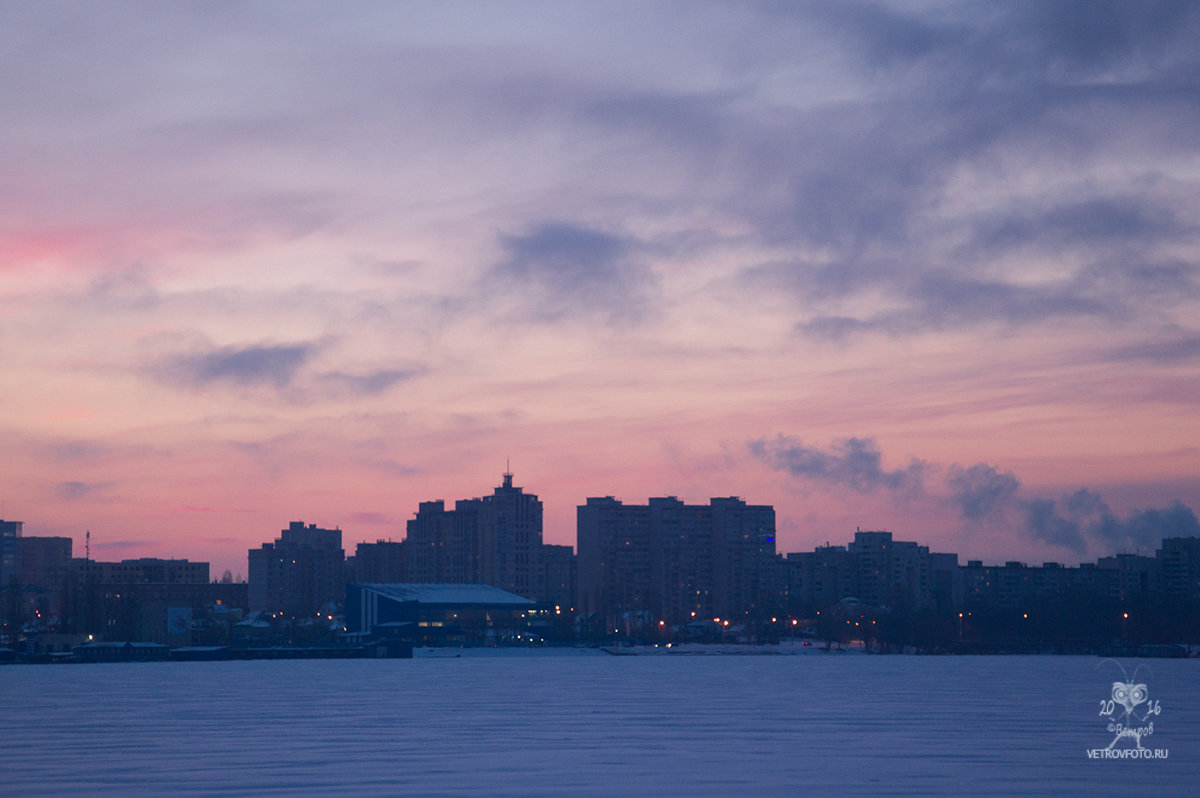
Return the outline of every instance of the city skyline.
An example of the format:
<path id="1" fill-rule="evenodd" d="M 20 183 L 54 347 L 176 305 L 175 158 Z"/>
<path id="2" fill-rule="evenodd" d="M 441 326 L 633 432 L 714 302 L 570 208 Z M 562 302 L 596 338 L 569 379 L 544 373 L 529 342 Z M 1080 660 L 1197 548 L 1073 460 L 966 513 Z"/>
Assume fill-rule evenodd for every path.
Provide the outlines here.
<path id="1" fill-rule="evenodd" d="M 428 543 L 429 531 L 423 525 L 423 518 L 445 514 L 452 516 L 457 511 L 475 512 L 478 505 L 491 497 L 485 495 L 449 500 L 441 499 L 421 501 L 398 536 L 359 538 L 352 534 L 343 539 L 342 535 L 351 532 L 333 524 L 326 529 L 318 523 L 309 523 L 307 519 L 287 519 L 284 534 L 305 528 L 338 535 L 346 560 L 353 558 L 357 547 L 385 543 L 413 542 L 412 535 L 414 528 L 418 530 L 417 543 Z M 971 561 L 997 565 L 1008 563 L 1035 566 L 1043 564 L 1074 567 L 1108 557 L 1151 554 L 1168 538 L 1200 538 L 1191 525 L 1190 509 L 1177 504 L 1175 511 L 1182 511 L 1182 517 L 1163 521 L 1150 528 L 1167 530 L 1158 540 L 1146 540 L 1145 545 L 1128 551 L 1116 548 L 1073 560 L 1043 560 L 1019 553 L 1003 559 L 982 557 L 971 551 L 941 550 L 935 545 L 931 549 L 961 559 L 959 566 Z M 695 510 L 697 505 L 674 495 L 649 496 L 641 505 L 609 495 L 589 497 L 574 507 L 577 516 L 571 538 L 566 542 L 545 540 L 548 547 L 568 546 L 576 557 L 579 553 L 579 514 L 600 507 L 616 506 L 633 511 L 646 510 L 648 506 L 688 506 Z M 144 559 L 168 562 L 195 562 L 211 567 L 212 582 L 223 581 L 232 575 L 237 582 L 247 581 L 253 566 L 243 553 L 240 565 L 198 560 L 184 552 L 163 556 L 162 552 L 146 551 L 135 557 L 112 556 L 106 559 L 111 563 L 135 563 Z M 774 545 L 775 553 L 782 558 L 792 554 L 809 553 L 825 548 L 845 548 L 846 544 L 862 534 L 890 536 L 894 534 L 930 549 L 929 542 L 891 526 L 865 527 L 859 525 L 823 541 L 817 541 L 805 549 L 788 548 L 783 545 Z M 493 493 L 513 493 L 541 508 L 540 496 L 514 483 L 514 475 L 507 470 Z M 730 502 L 775 514 L 775 506 L 769 503 L 757 505 L 744 497 L 726 495 L 709 497 L 698 505 L 702 512 L 708 510 L 707 504 L 716 505 Z M 90 555 L 92 540 L 88 531 L 84 551 L 74 547 L 72 557 L 83 560 L 82 555 L 98 562 L 107 558 Z M 476 579 L 460 576 L 416 579 L 417 582 L 472 582 Z M 73 544 L 78 543 L 74 536 L 49 536 L 27 531 L 16 535 L 40 540 L 69 538 Z M 250 560 L 270 546 L 270 540 L 256 542 L 248 549 Z M 25 521 L 0 518 L 0 523 L 19 530 L 26 526 Z M 778 540 L 777 525 L 772 524 L 772 544 Z M 275 533 L 265 532 L 264 536 L 269 538 Z M 1175 529 L 1181 529 L 1183 534 L 1174 534 Z"/>
<path id="2" fill-rule="evenodd" d="M 189 7 L 15 5 L 2 10 L 0 185 L 0 517 L 22 519 L 27 536 L 91 536 L 94 559 L 184 556 L 244 574 L 246 552 L 293 518 L 344 530 L 350 542 L 402 537 L 420 502 L 484 495 L 510 455 L 522 484 L 545 503 L 544 542 L 574 545 L 574 509 L 588 497 L 705 499 L 729 494 L 775 507 L 779 551 L 802 551 L 872 528 L 978 559 L 1080 562 L 1196 533 L 1200 493 L 1200 221 L 1196 89 L 1200 19 L 1190 4 L 1027 3 L 988 9 L 969 4 L 809 3 L 790 6 L 661 3 L 587 6 L 529 3 L 451 8 L 387 3 Z"/>

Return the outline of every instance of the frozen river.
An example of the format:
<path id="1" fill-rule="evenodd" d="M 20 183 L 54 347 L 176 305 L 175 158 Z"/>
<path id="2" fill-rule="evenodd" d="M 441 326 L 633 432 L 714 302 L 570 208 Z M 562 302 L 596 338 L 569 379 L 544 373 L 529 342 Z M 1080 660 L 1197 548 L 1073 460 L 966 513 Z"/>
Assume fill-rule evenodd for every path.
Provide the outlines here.
<path id="1" fill-rule="evenodd" d="M 614 656 L 570 650 L 479 656 L 479 652 L 402 660 L 274 661 L 0 667 L 0 791 L 7 795 L 469 795 L 488 796 L 767 795 L 1200 795 L 1200 660 L 1122 660 L 1120 664 L 1089 657 L 933 657 L 840 655 L 776 656 Z M 1135 708 L 1139 716 L 1159 702 L 1143 747 L 1167 753 L 1165 759 L 1092 759 L 1085 752 L 1106 747 L 1114 738 L 1100 713 L 1118 681 L 1146 684 L 1150 699 Z"/>

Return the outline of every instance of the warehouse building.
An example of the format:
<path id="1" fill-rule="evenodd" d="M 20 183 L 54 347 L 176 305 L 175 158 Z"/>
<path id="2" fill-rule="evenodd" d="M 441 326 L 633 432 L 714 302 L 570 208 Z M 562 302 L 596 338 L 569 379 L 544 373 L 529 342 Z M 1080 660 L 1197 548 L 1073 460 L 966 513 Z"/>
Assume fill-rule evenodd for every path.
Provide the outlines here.
<path id="1" fill-rule="evenodd" d="M 426 645 L 462 644 L 475 645 L 509 643 L 520 644 L 540 641 L 548 627 L 555 608 L 488 585 L 419 583 L 387 584 L 347 584 L 346 605 L 347 633 L 366 639 L 403 639 Z"/>

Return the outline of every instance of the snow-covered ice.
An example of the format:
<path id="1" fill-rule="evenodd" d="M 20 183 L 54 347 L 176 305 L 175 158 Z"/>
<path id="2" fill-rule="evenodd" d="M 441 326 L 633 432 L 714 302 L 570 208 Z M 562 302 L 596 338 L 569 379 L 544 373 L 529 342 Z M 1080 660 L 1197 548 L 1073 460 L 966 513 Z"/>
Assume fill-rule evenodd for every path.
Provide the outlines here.
<path id="1" fill-rule="evenodd" d="M 491 657 L 440 649 L 411 660 L 273 661 L 0 667 L 0 780 L 7 795 L 115 794 L 174 795 L 401 795 L 447 796 L 678 795 L 1194 795 L 1200 760 L 1200 660 L 1146 660 L 1138 676 L 1162 707 L 1146 747 L 1168 751 L 1166 760 L 1089 760 L 1086 750 L 1106 747 L 1112 738 L 1097 710 L 1122 674 L 1117 665 L 1089 657 L 741 656 L 609 656 L 592 651 L 502 652 Z M 1131 673 L 1137 661 L 1121 662 Z"/>

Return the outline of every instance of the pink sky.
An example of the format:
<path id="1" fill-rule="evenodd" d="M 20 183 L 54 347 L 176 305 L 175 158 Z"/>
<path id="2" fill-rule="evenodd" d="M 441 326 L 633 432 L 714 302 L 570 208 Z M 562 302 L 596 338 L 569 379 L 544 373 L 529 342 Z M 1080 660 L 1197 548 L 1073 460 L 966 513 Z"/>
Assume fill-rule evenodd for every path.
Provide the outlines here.
<path id="1" fill-rule="evenodd" d="M 246 553 L 295 520 L 341 529 L 348 554 L 359 540 L 400 539 L 419 501 L 489 494 L 510 458 L 517 483 L 544 500 L 547 543 L 574 543 L 575 506 L 598 494 L 635 502 L 671 494 L 693 503 L 728 494 L 776 507 L 780 552 L 848 541 L 856 528 L 882 528 L 968 559 L 1077 562 L 1198 532 L 1193 508 L 1200 507 L 1200 169 L 1196 11 L 1100 10 L 1088 17 L 1058 16 L 1053 4 L 1010 7 L 813 4 L 777 9 L 669 2 L 649 4 L 453 6 L 356 3 L 201 7 L 16 5 L 1 12 L 0 132 L 0 513 L 32 535 L 92 535 L 93 557 L 182 556 L 245 574 Z"/>

